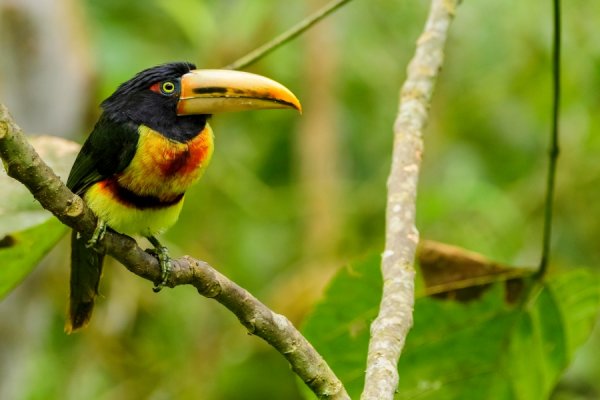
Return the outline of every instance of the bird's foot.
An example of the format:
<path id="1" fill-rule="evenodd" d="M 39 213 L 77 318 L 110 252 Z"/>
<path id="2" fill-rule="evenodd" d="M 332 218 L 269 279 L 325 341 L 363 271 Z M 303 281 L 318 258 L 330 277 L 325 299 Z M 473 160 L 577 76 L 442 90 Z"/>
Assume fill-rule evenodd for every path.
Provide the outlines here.
<path id="1" fill-rule="evenodd" d="M 96 227 L 91 237 L 86 244 L 86 248 L 90 248 L 95 247 L 97 243 L 103 239 L 106 232 L 107 226 L 106 222 L 100 219 L 98 219 Z"/>
<path id="2" fill-rule="evenodd" d="M 161 291 L 162 287 L 166 285 L 171 272 L 172 266 L 171 260 L 168 253 L 168 249 L 163 246 L 159 246 L 161 247 L 156 248 L 159 262 L 161 269 L 161 282 L 155 285 L 153 289 L 154 292 L 157 293 Z"/>
<path id="3" fill-rule="evenodd" d="M 153 236 L 146 237 L 154 247 L 153 253 L 157 256 L 160 265 L 161 271 L 161 281 L 157 284 L 155 283 L 153 290 L 156 294 L 161 291 L 162 287 L 166 285 L 172 268 L 171 258 L 169 256 L 167 247 L 161 245 L 159 241 Z"/>

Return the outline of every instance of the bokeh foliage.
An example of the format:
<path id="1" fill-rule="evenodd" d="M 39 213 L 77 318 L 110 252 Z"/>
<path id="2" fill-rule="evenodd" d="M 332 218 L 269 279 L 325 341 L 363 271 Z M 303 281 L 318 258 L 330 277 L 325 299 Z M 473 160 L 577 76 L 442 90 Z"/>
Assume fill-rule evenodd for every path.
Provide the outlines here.
<path id="1" fill-rule="evenodd" d="M 188 254 L 204 259 L 298 323 L 335 269 L 364 254 L 383 248 L 385 189 L 398 91 L 427 11 L 427 1 L 355 0 L 329 19 L 336 69 L 329 82 L 335 102 L 333 131 L 319 133 L 335 136 L 337 163 L 334 167 L 340 187 L 331 212 L 339 216 L 336 236 L 327 254 L 312 254 L 306 248 L 308 225 L 315 224 L 306 206 L 305 186 L 299 176 L 303 160 L 296 149 L 303 139 L 302 118 L 285 112 L 232 114 L 213 119 L 217 151 L 203 181 L 190 191 L 179 223 L 165 235 L 173 255 Z M 19 288 L 0 304 L 0 397 L 15 399 L 57 398 L 72 399 L 192 398 L 215 399 L 300 399 L 296 383 L 284 360 L 256 338 L 248 337 L 231 314 L 185 287 L 152 295 L 150 284 L 130 275 L 116 264 L 107 264 L 98 308 L 91 326 L 82 334 L 67 337 L 62 333 L 68 281 L 68 244 L 62 243 Z M 444 67 L 435 93 L 427 132 L 418 203 L 418 223 L 421 236 L 463 246 L 507 264 L 534 266 L 538 262 L 550 110 L 550 3 L 485 1 L 462 3 L 452 28 Z M 84 0 L 81 38 L 89 39 L 96 89 L 87 124 L 74 134 L 82 141 L 98 114 L 97 104 L 134 73 L 153 64 L 185 58 L 207 68 L 223 66 L 295 23 L 323 1 L 234 0 Z M 597 267 L 600 261 L 598 245 L 600 205 L 600 165 L 594 161 L 600 150 L 597 115 L 600 47 L 595 37 L 600 3 L 575 0 L 564 6 L 563 146 L 560 159 L 552 268 Z M 306 70 L 321 67 L 320 57 L 306 60 L 307 36 L 290 43 L 249 69 L 285 83 L 303 99 L 314 89 Z M 582 349 L 582 364 L 571 371 L 565 385 L 574 383 L 598 394 L 599 364 Z M 305 116 L 319 111 L 304 102 Z"/>

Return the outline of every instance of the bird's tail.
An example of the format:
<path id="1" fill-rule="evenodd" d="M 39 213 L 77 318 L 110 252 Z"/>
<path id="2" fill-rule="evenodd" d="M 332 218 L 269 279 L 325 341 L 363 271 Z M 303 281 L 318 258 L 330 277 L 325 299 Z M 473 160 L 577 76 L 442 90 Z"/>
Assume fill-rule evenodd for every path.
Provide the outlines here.
<path id="1" fill-rule="evenodd" d="M 65 325 L 65 332 L 69 334 L 87 325 L 91 317 L 94 305 L 95 298 L 98 294 L 98 288 L 102 271 L 102 267 L 104 255 L 86 247 L 87 241 L 73 230 L 71 240 L 71 265 L 70 288 L 70 298 L 68 319 Z"/>

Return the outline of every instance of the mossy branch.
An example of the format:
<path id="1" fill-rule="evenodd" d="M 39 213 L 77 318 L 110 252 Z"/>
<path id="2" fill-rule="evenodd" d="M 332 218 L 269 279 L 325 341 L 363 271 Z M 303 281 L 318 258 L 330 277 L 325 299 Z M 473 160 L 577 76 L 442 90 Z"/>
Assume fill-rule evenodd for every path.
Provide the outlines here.
<path id="1" fill-rule="evenodd" d="M 285 316 L 273 312 L 250 293 L 204 262 L 185 256 L 173 261 L 173 269 L 166 286 L 193 285 L 201 295 L 217 301 L 233 312 L 250 333 L 263 339 L 277 350 L 289 361 L 293 370 L 320 399 L 350 399 L 341 382 L 334 374 L 325 361 Z M 95 228 L 96 218 L 80 197 L 72 193 L 38 155 L 13 120 L 5 106 L 0 104 L 0 155 L 8 175 L 24 184 L 43 207 L 51 212 L 63 223 L 85 235 L 90 235 Z M 100 249 L 121 262 L 128 270 L 141 277 L 156 283 L 160 280 L 161 271 L 157 259 L 139 247 L 134 239 L 124 235 L 108 232 L 100 244 Z"/>

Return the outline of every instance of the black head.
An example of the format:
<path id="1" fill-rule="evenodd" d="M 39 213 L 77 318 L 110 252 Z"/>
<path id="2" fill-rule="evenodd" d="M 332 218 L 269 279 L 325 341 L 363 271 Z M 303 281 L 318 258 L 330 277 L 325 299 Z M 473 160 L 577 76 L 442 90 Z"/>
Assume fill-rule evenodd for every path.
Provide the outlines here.
<path id="1" fill-rule="evenodd" d="M 169 138 L 180 141 L 186 141 L 197 135 L 203 128 L 209 115 L 191 115 L 177 116 L 177 105 L 181 91 L 181 77 L 192 70 L 196 69 L 195 65 L 187 62 L 175 62 L 157 66 L 141 71 L 128 81 L 120 85 L 114 93 L 100 104 L 106 116 L 118 123 L 134 122 L 136 125 L 143 124 Z"/>

